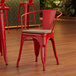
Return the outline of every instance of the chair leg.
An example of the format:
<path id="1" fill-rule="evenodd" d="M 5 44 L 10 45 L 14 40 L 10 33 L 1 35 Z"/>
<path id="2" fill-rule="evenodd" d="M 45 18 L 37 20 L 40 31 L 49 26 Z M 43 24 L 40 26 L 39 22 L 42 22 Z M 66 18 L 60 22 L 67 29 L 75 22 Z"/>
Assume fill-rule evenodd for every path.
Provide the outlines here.
<path id="1" fill-rule="evenodd" d="M 1 41 L 3 52 L 4 62 L 5 60 L 6 66 L 8 64 L 7 57 L 7 53 L 6 44 L 6 40 L 5 27 L 4 14 L 3 10 L 1 13 L 0 11 L 0 16 L 1 20 L 0 21 L 2 25 L 1 27 L 0 25 L 0 33 Z"/>
<path id="2" fill-rule="evenodd" d="M 51 39 L 53 47 L 54 53 L 57 63 L 58 65 L 59 63 L 59 59 L 58 59 L 56 50 L 54 38 L 52 39 Z"/>
<path id="3" fill-rule="evenodd" d="M 34 40 L 34 49 L 36 58 L 35 60 L 37 63 L 39 54 L 40 47 L 39 43 L 36 39 L 32 39 Z"/>
<path id="4" fill-rule="evenodd" d="M 17 62 L 17 68 L 19 65 L 19 63 L 21 56 L 23 44 L 24 41 L 22 35 L 21 38 L 20 50 Z"/>
<path id="5" fill-rule="evenodd" d="M 27 15 L 27 29 L 29 29 L 29 15 Z M 29 6 L 27 6 L 27 12 L 29 12 Z"/>
<path id="6" fill-rule="evenodd" d="M 1 37 L 0 38 L 0 49 L 1 57 L 3 55 L 2 52 L 2 44 Z M 0 35 L 1 36 L 1 33 Z"/>
<path id="7" fill-rule="evenodd" d="M 36 16 L 34 12 L 34 15 L 35 27 L 37 26 L 36 23 Z M 35 9 L 34 5 L 32 5 L 33 7 L 33 11 L 35 11 Z"/>
<path id="8" fill-rule="evenodd" d="M 8 20 L 7 10 L 5 10 L 6 18 L 7 25 L 8 31 L 9 32 Z"/>
<path id="9" fill-rule="evenodd" d="M 29 15 L 27 15 L 27 29 L 29 29 Z M 29 9 L 30 7 L 31 6 L 27 5 L 27 12 L 31 11 Z"/>
<path id="10" fill-rule="evenodd" d="M 18 31 L 18 27 L 19 21 L 20 11 L 21 5 L 19 5 L 18 15 L 17 22 L 17 29 Z"/>
<path id="11" fill-rule="evenodd" d="M 4 35 L 2 38 L 2 40 L 3 52 L 4 62 L 5 60 L 6 65 L 8 65 L 7 57 L 7 53 L 6 44 L 6 39 Z M 5 33 L 4 34 L 5 36 Z M 4 38 L 3 39 L 3 37 L 4 37 Z"/>
<path id="12" fill-rule="evenodd" d="M 46 53 L 47 49 L 46 51 L 47 43 L 46 37 L 44 37 L 42 38 L 41 51 L 41 58 L 43 66 L 43 71 L 45 71 L 45 67 L 46 59 L 46 55 L 47 51 Z"/>
<path id="13" fill-rule="evenodd" d="M 27 16 L 24 16 L 24 27 L 26 30 L 26 24 L 28 29 L 29 29 L 29 15 L 25 15 Z M 28 4 L 24 4 L 24 13 L 30 12 L 29 11 L 29 5 Z"/>
<path id="14" fill-rule="evenodd" d="M 41 50 L 41 58 L 43 66 L 43 71 L 45 71 L 45 67 L 46 59 L 46 45 L 42 45 Z"/>

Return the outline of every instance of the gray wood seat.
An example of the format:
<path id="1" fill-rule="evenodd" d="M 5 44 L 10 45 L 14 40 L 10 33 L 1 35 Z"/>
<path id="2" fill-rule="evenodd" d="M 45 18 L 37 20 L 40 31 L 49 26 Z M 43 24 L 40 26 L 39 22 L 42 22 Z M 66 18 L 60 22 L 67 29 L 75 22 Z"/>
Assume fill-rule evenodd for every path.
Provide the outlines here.
<path id="1" fill-rule="evenodd" d="M 42 34 L 51 33 L 51 30 L 22 30 L 23 33 L 31 33 Z"/>

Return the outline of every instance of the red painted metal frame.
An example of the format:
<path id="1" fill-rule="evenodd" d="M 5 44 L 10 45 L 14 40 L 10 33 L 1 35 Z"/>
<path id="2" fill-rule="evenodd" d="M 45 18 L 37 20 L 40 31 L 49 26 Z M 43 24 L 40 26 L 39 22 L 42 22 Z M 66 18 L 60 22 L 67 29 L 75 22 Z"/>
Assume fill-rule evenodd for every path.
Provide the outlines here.
<path id="1" fill-rule="evenodd" d="M 5 1 L 6 0 L 1 0 L 0 3 L 4 3 Z"/>
<path id="2" fill-rule="evenodd" d="M 22 17 L 28 14 L 40 12 L 44 13 L 43 14 L 43 30 L 48 30 L 46 29 L 50 30 L 51 28 L 51 33 L 40 34 L 38 33 L 39 34 L 33 33 L 28 33 L 22 32 L 21 37 L 20 51 L 19 54 L 17 62 L 17 68 L 19 65 L 20 58 L 21 56 L 23 43 L 26 39 L 30 37 L 33 38 L 34 42 L 34 46 L 35 54 L 36 57 L 35 61 L 38 61 L 39 50 L 41 47 L 41 58 L 43 66 L 43 70 L 45 70 L 46 57 L 47 49 L 46 51 L 47 45 L 47 41 L 50 39 L 52 42 L 54 53 L 57 63 L 58 65 L 59 63 L 59 61 L 57 55 L 55 44 L 53 31 L 57 20 L 62 14 L 62 12 L 55 10 L 43 10 L 39 11 L 36 11 L 27 13 L 22 15 L 21 18 L 21 26 L 23 22 L 22 21 Z M 56 17 L 56 19 L 55 16 L 57 12 L 61 14 Z M 55 21 L 54 20 L 54 19 L 55 17 Z M 23 25 L 22 28 L 23 30 Z M 54 22 L 53 24 L 53 20 Z"/>
<path id="3" fill-rule="evenodd" d="M 6 20 L 8 31 L 9 33 L 9 29 L 8 20 L 7 10 L 3 10 L 5 11 L 6 19 Z M 5 0 L 1 0 L 0 5 L 0 7 L 6 7 L 6 5 Z"/>
<path id="4" fill-rule="evenodd" d="M 19 8 L 17 21 L 17 29 L 18 31 L 18 26 L 20 19 L 19 20 L 20 14 L 20 10 L 21 6 L 24 6 L 24 13 L 30 12 L 29 11 L 29 7 L 32 6 L 33 7 L 33 11 L 35 11 L 35 7 L 33 1 L 34 0 L 29 0 L 28 4 L 27 2 L 24 2 L 24 0 L 23 1 L 22 3 L 19 4 Z M 27 28 L 29 28 L 29 22 L 35 22 L 35 26 L 36 24 L 36 17 L 34 12 L 34 20 L 29 20 L 29 15 L 27 15 Z M 25 21 L 26 17 L 24 17 L 24 23 L 25 25 Z M 25 27 L 25 26 L 24 25 L 24 27 Z"/>
<path id="5" fill-rule="evenodd" d="M 7 59 L 7 55 L 6 42 L 6 38 L 5 29 L 5 25 L 4 14 L 4 10 L 9 10 L 11 8 L 4 7 L 0 7 L 0 48 L 1 56 L 3 53 L 4 60 L 7 66 L 8 62 Z"/>

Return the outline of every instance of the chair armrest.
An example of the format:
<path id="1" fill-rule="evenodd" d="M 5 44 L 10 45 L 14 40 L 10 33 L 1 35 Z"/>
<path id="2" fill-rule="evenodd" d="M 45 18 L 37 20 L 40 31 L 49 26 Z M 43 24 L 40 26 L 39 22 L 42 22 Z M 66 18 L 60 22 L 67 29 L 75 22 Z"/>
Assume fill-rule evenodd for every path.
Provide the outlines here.
<path id="1" fill-rule="evenodd" d="M 55 11 L 59 13 L 60 13 L 55 19 L 54 24 L 52 30 L 53 33 L 54 28 L 58 18 L 62 15 L 62 12 L 60 11 Z"/>
<path id="2" fill-rule="evenodd" d="M 23 16 L 26 16 L 33 13 L 42 12 L 42 10 L 38 10 L 40 11 L 35 11 L 22 14 L 21 17 L 21 26 L 23 30 L 23 19 L 22 21 Z M 24 24 L 26 25 L 26 23 Z M 26 30 L 26 26 L 25 27 Z M 27 20 L 27 17 L 26 18 Z"/>

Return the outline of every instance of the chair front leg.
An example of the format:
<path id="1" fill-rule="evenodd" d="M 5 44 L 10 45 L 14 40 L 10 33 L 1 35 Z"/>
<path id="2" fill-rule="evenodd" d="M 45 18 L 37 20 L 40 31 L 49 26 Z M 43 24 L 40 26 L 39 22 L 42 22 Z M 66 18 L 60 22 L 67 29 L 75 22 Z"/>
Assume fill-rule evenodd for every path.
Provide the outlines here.
<path id="1" fill-rule="evenodd" d="M 17 31 L 18 29 L 19 21 L 20 11 L 21 5 L 19 5 L 18 15 L 17 20 Z M 21 19 L 20 18 L 20 20 L 21 20 Z"/>
<path id="2" fill-rule="evenodd" d="M 0 53 L 1 53 L 1 57 L 3 54 L 2 54 L 2 41 L 1 41 L 1 37 L 0 37 Z M 0 35 L 1 36 L 1 35 Z"/>
<path id="3" fill-rule="evenodd" d="M 20 50 L 17 62 L 17 68 L 19 65 L 19 63 L 21 56 L 23 44 L 24 40 L 22 35 L 21 38 Z"/>
<path id="4" fill-rule="evenodd" d="M 41 58 L 43 66 L 43 71 L 45 71 L 45 67 L 46 59 L 46 45 L 42 45 L 41 50 Z"/>
<path id="5" fill-rule="evenodd" d="M 35 39 L 33 39 L 34 41 L 34 48 L 36 59 L 35 60 L 37 63 L 39 54 L 40 46 L 39 42 Z"/>
<path id="6" fill-rule="evenodd" d="M 57 55 L 56 48 L 55 44 L 54 37 L 51 39 L 52 42 L 54 53 L 57 63 L 58 64 L 59 64 L 59 60 Z"/>
<path id="7" fill-rule="evenodd" d="M 47 43 L 45 36 L 44 38 L 43 36 L 42 40 L 41 53 L 41 58 L 43 66 L 43 71 L 45 71 L 45 67 L 46 59 L 46 55 L 47 51 L 46 53 L 47 49 L 46 51 Z"/>

